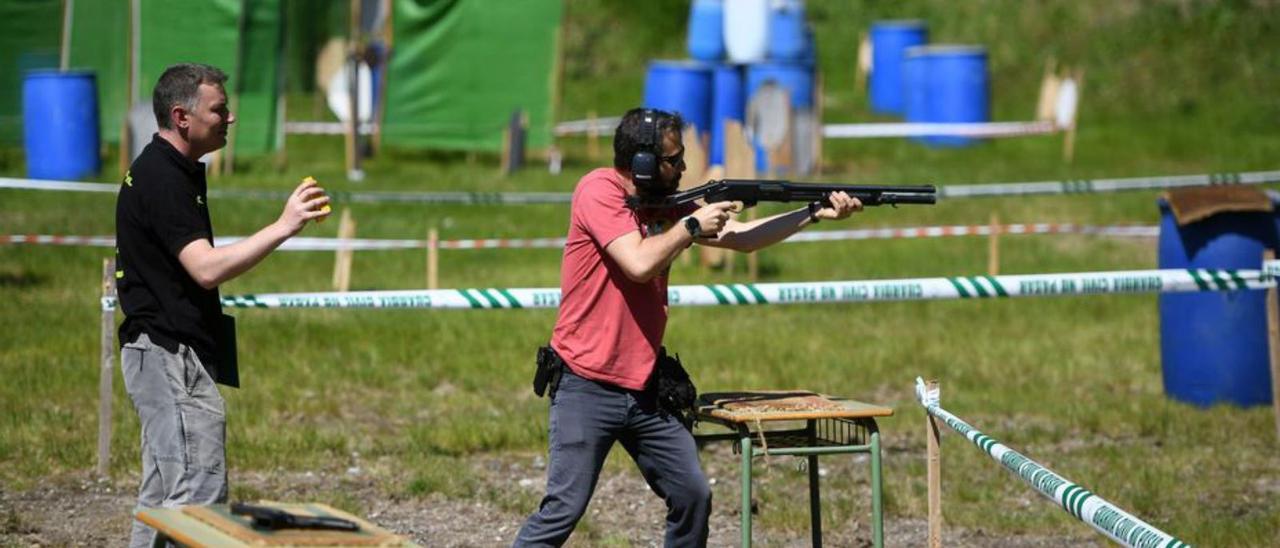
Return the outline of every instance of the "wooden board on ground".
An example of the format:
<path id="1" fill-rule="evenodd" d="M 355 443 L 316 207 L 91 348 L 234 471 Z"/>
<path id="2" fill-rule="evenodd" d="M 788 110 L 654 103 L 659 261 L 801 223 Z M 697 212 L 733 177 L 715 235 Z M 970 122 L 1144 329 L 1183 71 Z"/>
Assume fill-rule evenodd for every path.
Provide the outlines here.
<path id="1" fill-rule="evenodd" d="M 139 520 L 153 527 L 166 536 L 186 546 L 232 546 L 236 545 L 271 546 L 415 546 L 406 539 L 356 516 L 320 503 L 297 504 L 263 501 L 255 504 L 273 507 L 301 516 L 344 518 L 359 525 L 359 531 L 345 531 L 310 529 L 287 529 L 271 530 L 254 527 L 249 516 L 231 514 L 228 505 L 190 506 L 175 508 L 155 508 L 142 511 L 138 515 Z"/>

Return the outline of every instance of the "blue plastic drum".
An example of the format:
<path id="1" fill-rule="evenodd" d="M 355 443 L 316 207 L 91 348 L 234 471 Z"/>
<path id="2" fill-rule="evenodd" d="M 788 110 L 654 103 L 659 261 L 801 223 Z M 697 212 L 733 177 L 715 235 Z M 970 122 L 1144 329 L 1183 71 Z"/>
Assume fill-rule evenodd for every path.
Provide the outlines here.
<path id="1" fill-rule="evenodd" d="M 935 123 L 977 123 L 990 121 L 990 93 L 986 50 L 980 46 L 936 45 L 911 48 L 908 54 L 908 75 L 903 78 L 908 88 L 906 92 L 912 112 L 908 113 L 908 121 Z M 923 141 L 934 146 L 964 146 L 974 143 L 977 139 L 966 137 L 928 136 Z M 923 113 L 918 112 L 923 102 Z"/>
<path id="2" fill-rule="evenodd" d="M 1265 290 L 1160 294 L 1159 299 L 1161 350 L 1164 390 L 1169 397 L 1200 406 L 1229 403 L 1241 406 L 1263 405 L 1272 402 L 1268 352 Z M 1161 213 L 1158 253 L 1159 267 L 1163 269 L 1259 269 L 1264 248 L 1276 249 L 1278 244 L 1276 218 L 1273 213 L 1251 212 L 1227 212 L 1179 227 L 1167 202 L 1162 199 L 1157 202 Z"/>
<path id="3" fill-rule="evenodd" d="M 904 104 L 904 117 L 906 122 L 913 123 L 927 123 L 930 117 L 928 101 L 929 95 L 927 88 L 926 78 L 928 74 L 928 57 L 920 54 L 926 46 L 909 47 L 907 55 L 902 64 L 903 90 L 905 95 Z M 923 141 L 922 137 L 917 139 Z"/>
<path id="4" fill-rule="evenodd" d="M 711 144 L 709 158 L 710 165 L 724 165 L 725 136 L 724 123 L 730 119 L 741 124 L 744 120 L 745 105 L 743 80 L 741 67 L 737 65 L 720 65 L 713 68 L 712 85 L 713 90 L 712 106 Z"/>
<path id="5" fill-rule="evenodd" d="M 902 63 L 908 48 L 924 44 L 928 41 L 927 29 L 923 21 L 915 20 L 889 20 L 873 22 L 870 31 L 870 40 L 872 52 L 872 69 L 868 79 L 868 91 L 871 109 L 875 112 L 885 114 L 902 114 L 905 106 L 905 95 L 903 89 Z"/>
<path id="6" fill-rule="evenodd" d="M 643 106 L 681 114 L 686 122 L 694 125 L 700 133 L 710 132 L 711 110 L 711 65 L 690 61 L 652 61 L 649 66 L 646 78 Z"/>
<path id="7" fill-rule="evenodd" d="M 74 180 L 97 175 L 100 170 L 99 143 L 99 118 L 95 73 L 87 71 L 64 72 L 45 70 L 28 72 L 23 80 L 23 113 L 24 143 L 28 177 L 35 179 L 56 180 Z"/>
<path id="8" fill-rule="evenodd" d="M 767 54 L 769 59 L 784 61 L 797 61 L 803 59 L 807 49 L 806 38 L 805 10 L 803 3 L 799 0 L 782 0 L 773 2 L 770 8 L 768 24 L 768 39 Z"/>
<path id="9" fill-rule="evenodd" d="M 725 54 L 724 35 L 724 7 L 723 0 L 694 0 L 691 5 L 688 29 L 687 46 L 691 58 L 703 61 L 717 61 L 722 59 Z"/>

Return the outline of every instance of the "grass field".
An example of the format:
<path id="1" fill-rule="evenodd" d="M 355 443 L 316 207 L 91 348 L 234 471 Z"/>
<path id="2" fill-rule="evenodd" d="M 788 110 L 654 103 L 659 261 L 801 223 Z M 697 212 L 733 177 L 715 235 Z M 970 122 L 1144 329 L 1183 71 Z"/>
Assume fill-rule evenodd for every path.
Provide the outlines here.
<path id="1" fill-rule="evenodd" d="M 945 407 L 996 438 L 1181 539 L 1203 546 L 1269 546 L 1280 529 L 1280 447 L 1269 407 L 1195 409 L 1163 395 L 1155 295 L 1000 300 L 733 308 L 672 308 L 667 344 L 681 353 L 702 391 L 803 387 L 893 406 L 898 415 L 883 421 L 887 519 L 922 519 L 926 513 L 923 416 L 911 392 L 916 375 L 941 379 Z M 829 142 L 823 181 L 947 184 L 1275 169 L 1279 147 L 1280 11 L 1275 2 L 1000 1 L 883 3 L 810 0 L 827 88 L 828 122 L 867 120 L 865 95 L 851 84 L 856 35 L 873 19 L 912 16 L 928 19 L 935 41 L 982 43 L 990 50 L 996 119 L 1029 118 L 1043 64 L 1049 56 L 1087 70 L 1075 163 L 1063 164 L 1057 136 L 1004 140 L 963 149 L 934 150 L 901 140 Z M 224 390 L 230 411 L 229 452 L 234 471 L 343 470 L 354 460 L 391 462 L 399 473 L 378 480 L 388 496 L 476 499 L 523 512 L 537 505 L 531 495 L 483 489 L 458 463 L 481 456 L 531 457 L 545 450 L 546 404 L 528 390 L 534 349 L 548 337 L 555 313 L 545 310 L 489 311 L 239 310 L 242 390 Z M 18 491 L 93 467 L 96 448 L 98 286 L 104 249 L 6 246 L 0 257 L 0 485 Z M 645 59 L 682 56 L 684 1 L 624 3 L 571 0 L 566 9 L 568 48 L 562 119 L 618 112 L 639 100 Z M 510 178 L 499 177 L 495 157 L 444 152 L 387 151 L 369 162 L 365 183 L 344 182 L 340 139 L 291 138 L 289 167 L 277 172 L 266 159 L 247 163 L 216 187 L 288 189 L 309 173 L 333 190 L 567 190 L 592 165 L 581 141 L 568 141 L 565 174 L 551 177 L 539 162 Z M 761 253 L 763 281 L 806 281 L 983 274 L 988 242 L 978 238 L 945 239 L 785 244 Z M 948 525 L 1008 535 L 1054 535 L 1086 529 L 957 437 L 944 433 L 944 504 Z M 1108 195 L 952 200 L 933 207 L 880 208 L 820 229 L 986 223 L 993 212 L 1004 222 L 1156 223 L 1155 191 Z M 443 238 L 563 236 L 566 206 L 442 206 L 338 204 L 352 209 L 361 237 L 420 238 L 436 227 Z M 1001 274 L 1156 268 L 1154 241 L 1076 236 L 1007 236 L 1001 239 Z M 0 233 L 112 234 L 114 201 L 111 195 L 0 190 Z M 552 287 L 558 284 L 559 255 L 553 250 L 442 251 L 441 287 Z M 254 271 L 223 286 L 223 294 L 327 290 L 333 268 L 331 253 L 276 253 Z M 357 252 L 352 285 L 359 289 L 410 289 L 424 286 L 425 257 L 420 251 Z M 111 475 L 137 474 L 138 423 L 117 376 Z M 243 235 L 276 218 L 279 203 L 226 199 L 210 206 L 220 235 Z M 780 464 L 765 472 L 757 495 L 764 503 L 799 496 L 804 475 Z M 864 486 L 828 488 L 827 513 L 864 513 Z M 741 277 L 678 263 L 671 274 L 674 284 L 739 281 Z M 803 531 L 808 517 L 800 507 L 763 516 L 758 527 Z M 0 174 L 22 175 L 21 151 L 0 151 Z M 588 543 L 624 543 L 587 522 L 583 534 Z M 337 222 L 307 228 L 306 236 L 334 236 Z M 632 466 L 620 452 L 609 461 L 613 470 Z M 673 28 L 665 45 L 654 24 Z M 232 496 L 267 496 L 234 486 Z M 335 504 L 355 505 L 335 491 Z"/>

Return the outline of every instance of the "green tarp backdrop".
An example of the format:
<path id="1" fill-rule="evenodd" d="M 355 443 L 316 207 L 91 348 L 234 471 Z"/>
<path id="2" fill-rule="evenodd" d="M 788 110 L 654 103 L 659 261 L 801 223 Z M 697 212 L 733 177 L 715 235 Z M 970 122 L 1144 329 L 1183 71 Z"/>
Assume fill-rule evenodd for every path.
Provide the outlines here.
<path id="1" fill-rule="evenodd" d="M 283 36 L 281 0 L 142 0 L 140 52 L 141 60 L 140 81 L 144 99 L 149 100 L 151 88 L 167 66 L 180 62 L 199 62 L 221 67 L 231 78 L 228 88 L 238 120 L 234 138 L 235 153 L 251 155 L 273 151 L 278 145 L 278 122 L 277 87 L 280 82 L 281 47 Z"/>
<path id="2" fill-rule="evenodd" d="M 561 15 L 561 0 L 395 0 L 393 13 L 394 49 L 388 72 L 387 97 L 382 133 L 385 144 L 407 147 L 476 150 L 501 150 L 502 132 L 515 109 L 522 109 L 529 120 L 528 147 L 547 147 L 551 138 L 554 67 Z"/>
<path id="3" fill-rule="evenodd" d="M 61 1 L 39 0 L 0 0 L 0 144 L 20 144 L 23 138 L 22 121 L 22 95 L 23 73 L 31 69 L 57 68 L 59 63 L 59 49 L 62 12 Z"/>
<path id="4" fill-rule="evenodd" d="M 562 9 L 560 0 L 392 0 L 393 48 L 386 79 L 386 102 L 382 132 L 384 143 L 400 147 L 497 151 L 502 148 L 502 134 L 514 110 L 524 111 L 528 121 L 527 145 L 534 149 L 550 144 L 558 41 Z M 92 70 L 97 76 L 101 139 L 118 144 L 132 95 L 139 92 L 141 101 L 149 101 L 152 86 L 165 67 L 176 62 L 198 62 L 219 66 L 231 76 L 229 88 L 238 120 L 234 142 L 236 155 L 256 155 L 276 150 L 282 143 L 280 97 L 283 88 L 285 29 L 311 29 L 310 20 L 286 21 L 284 16 L 319 18 L 323 7 L 326 20 L 343 11 L 328 3 L 305 0 L 75 0 L 73 6 L 69 56 L 70 68 Z M 61 43 L 64 0 L 0 0 L 0 144 L 22 144 L 22 74 L 32 68 L 57 68 Z M 134 5 L 139 7 L 137 89 L 128 82 Z M 308 45 L 311 52 L 324 36 L 312 31 L 301 39 L 290 39 L 290 46 Z M 315 63 L 294 53 L 294 63 Z M 310 71 L 290 70 L 296 76 Z"/>

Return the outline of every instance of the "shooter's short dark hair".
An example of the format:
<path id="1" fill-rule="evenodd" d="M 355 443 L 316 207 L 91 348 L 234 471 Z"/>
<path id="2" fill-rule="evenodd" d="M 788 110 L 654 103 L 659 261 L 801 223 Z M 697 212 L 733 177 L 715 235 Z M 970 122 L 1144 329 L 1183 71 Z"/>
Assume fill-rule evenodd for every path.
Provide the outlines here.
<path id="1" fill-rule="evenodd" d="M 661 156 L 662 137 L 672 130 L 678 135 L 682 133 L 684 128 L 684 122 L 679 114 L 653 109 L 656 116 L 657 136 L 642 135 L 649 130 L 643 120 L 643 113 L 648 109 L 640 108 L 635 108 L 628 111 L 623 117 L 616 131 L 613 143 L 614 153 L 614 168 L 630 171 L 632 156 L 643 148 L 642 143 L 654 139 L 654 155 Z"/>

